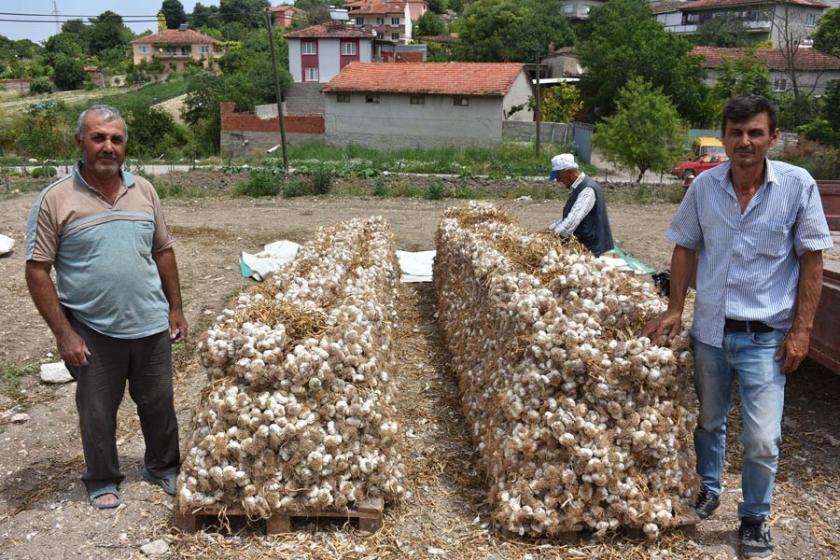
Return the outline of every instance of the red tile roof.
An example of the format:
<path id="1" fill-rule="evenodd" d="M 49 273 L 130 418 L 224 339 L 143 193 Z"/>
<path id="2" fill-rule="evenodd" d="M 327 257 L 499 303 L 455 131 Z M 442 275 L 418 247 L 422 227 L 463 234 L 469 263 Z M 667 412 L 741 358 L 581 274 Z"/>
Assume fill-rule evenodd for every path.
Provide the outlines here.
<path id="1" fill-rule="evenodd" d="M 131 41 L 130 44 L 157 44 L 161 43 L 166 44 L 218 44 L 217 40 L 211 37 L 190 29 L 182 31 L 174 29 L 168 29 L 153 34 L 140 37 Z"/>
<path id="2" fill-rule="evenodd" d="M 285 34 L 286 38 L 366 38 L 373 39 L 376 35 L 370 26 L 358 26 L 342 24 L 318 24 L 296 31 Z"/>
<path id="3" fill-rule="evenodd" d="M 345 5 L 348 11 L 351 16 L 360 15 L 377 15 L 404 14 L 406 1 L 402 0 L 359 0 L 354 2 L 350 2 Z"/>
<path id="4" fill-rule="evenodd" d="M 284 4 L 276 6 L 270 7 L 270 12 L 280 13 L 290 11 L 294 14 L 301 14 L 305 13 L 305 11 L 288 4 Z"/>
<path id="5" fill-rule="evenodd" d="M 690 0 L 688 1 L 682 1 L 658 3 L 650 4 L 651 11 L 655 14 L 677 11 L 689 12 L 693 11 L 710 10 L 734 7 L 761 5 L 769 5 L 781 3 L 783 0 Z M 805 7 L 826 8 L 830 8 L 828 4 L 815 0 L 785 0 L 791 4 Z"/>
<path id="6" fill-rule="evenodd" d="M 840 58 L 822 53 L 812 48 L 799 48 L 794 55 L 794 66 L 801 71 L 813 71 L 840 70 Z M 703 60 L 703 66 L 712 70 L 720 67 L 724 60 L 738 58 L 746 54 L 746 49 L 738 48 L 694 47 L 691 54 L 702 56 Z M 760 48 L 755 50 L 756 56 L 766 64 L 770 70 L 784 71 L 787 66 L 781 49 Z"/>
<path id="7" fill-rule="evenodd" d="M 482 96 L 505 96 L 514 82 L 523 69 L 523 63 L 425 63 L 408 62 L 399 64 L 354 62 L 348 65 L 323 88 L 323 92 L 359 92 Z"/>

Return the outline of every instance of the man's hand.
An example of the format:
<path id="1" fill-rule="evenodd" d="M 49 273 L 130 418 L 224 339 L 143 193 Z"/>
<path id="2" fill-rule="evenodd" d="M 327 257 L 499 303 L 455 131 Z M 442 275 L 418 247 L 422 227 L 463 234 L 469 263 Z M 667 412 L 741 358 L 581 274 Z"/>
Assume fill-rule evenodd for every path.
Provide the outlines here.
<path id="1" fill-rule="evenodd" d="M 679 334 L 682 327 L 681 312 L 669 308 L 656 318 L 647 323 L 643 329 L 641 335 L 652 339 L 666 333 L 669 338 L 673 338 Z"/>
<path id="2" fill-rule="evenodd" d="M 65 364 L 75 367 L 84 367 L 88 365 L 87 357 L 91 355 L 83 338 L 71 328 L 56 339 L 59 352 Z"/>
<path id="3" fill-rule="evenodd" d="M 782 343 L 774 359 L 778 361 L 784 359 L 783 370 L 784 374 L 790 374 L 795 372 L 808 353 L 810 334 L 807 332 L 792 329 L 786 334 Z"/>
<path id="4" fill-rule="evenodd" d="M 188 334 L 188 325 L 183 313 L 181 310 L 171 310 L 169 314 L 170 335 L 170 339 L 172 342 L 176 342 L 187 339 Z"/>

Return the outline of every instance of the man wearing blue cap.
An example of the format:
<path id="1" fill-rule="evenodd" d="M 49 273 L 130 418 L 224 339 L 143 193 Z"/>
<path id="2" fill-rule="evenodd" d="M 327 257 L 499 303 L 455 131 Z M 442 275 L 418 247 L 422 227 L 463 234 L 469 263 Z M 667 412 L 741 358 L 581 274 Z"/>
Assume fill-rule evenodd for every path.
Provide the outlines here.
<path id="1" fill-rule="evenodd" d="M 566 153 L 554 156 L 551 161 L 552 169 L 549 179 L 563 184 L 571 191 L 563 211 L 562 218 L 549 226 L 548 230 L 563 237 L 574 236 L 596 256 L 600 255 L 614 247 L 604 196 L 598 183 L 584 174 L 577 165 L 572 154 Z"/>

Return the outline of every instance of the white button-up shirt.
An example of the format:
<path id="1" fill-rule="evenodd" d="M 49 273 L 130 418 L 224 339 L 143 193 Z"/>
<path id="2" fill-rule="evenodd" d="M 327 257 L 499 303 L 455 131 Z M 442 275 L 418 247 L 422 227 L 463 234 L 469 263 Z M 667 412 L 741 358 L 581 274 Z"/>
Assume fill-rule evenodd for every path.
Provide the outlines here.
<path id="1" fill-rule="evenodd" d="M 783 162 L 766 160 L 765 181 L 742 214 L 730 177 L 730 163 L 725 163 L 700 174 L 692 183 L 666 233 L 668 239 L 679 245 L 698 252 L 697 292 L 692 333 L 697 340 L 716 347 L 722 347 L 725 319 L 762 321 L 773 328 L 787 331 L 792 324 L 799 277 L 799 256 L 806 252 L 828 249 L 833 245 L 815 181 L 806 170 Z"/>

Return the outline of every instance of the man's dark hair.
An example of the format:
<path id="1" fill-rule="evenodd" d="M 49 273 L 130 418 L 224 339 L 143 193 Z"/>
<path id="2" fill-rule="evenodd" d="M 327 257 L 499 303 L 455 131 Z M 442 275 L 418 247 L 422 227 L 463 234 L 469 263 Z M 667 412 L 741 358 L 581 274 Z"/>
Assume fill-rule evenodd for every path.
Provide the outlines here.
<path id="1" fill-rule="evenodd" d="M 724 109 L 721 126 L 721 130 L 722 136 L 725 136 L 726 125 L 727 121 L 739 123 L 744 122 L 756 115 L 762 113 L 766 113 L 768 117 L 769 127 L 769 133 L 771 134 L 777 129 L 777 115 L 778 107 L 765 97 L 760 95 L 742 95 L 731 98 Z"/>

